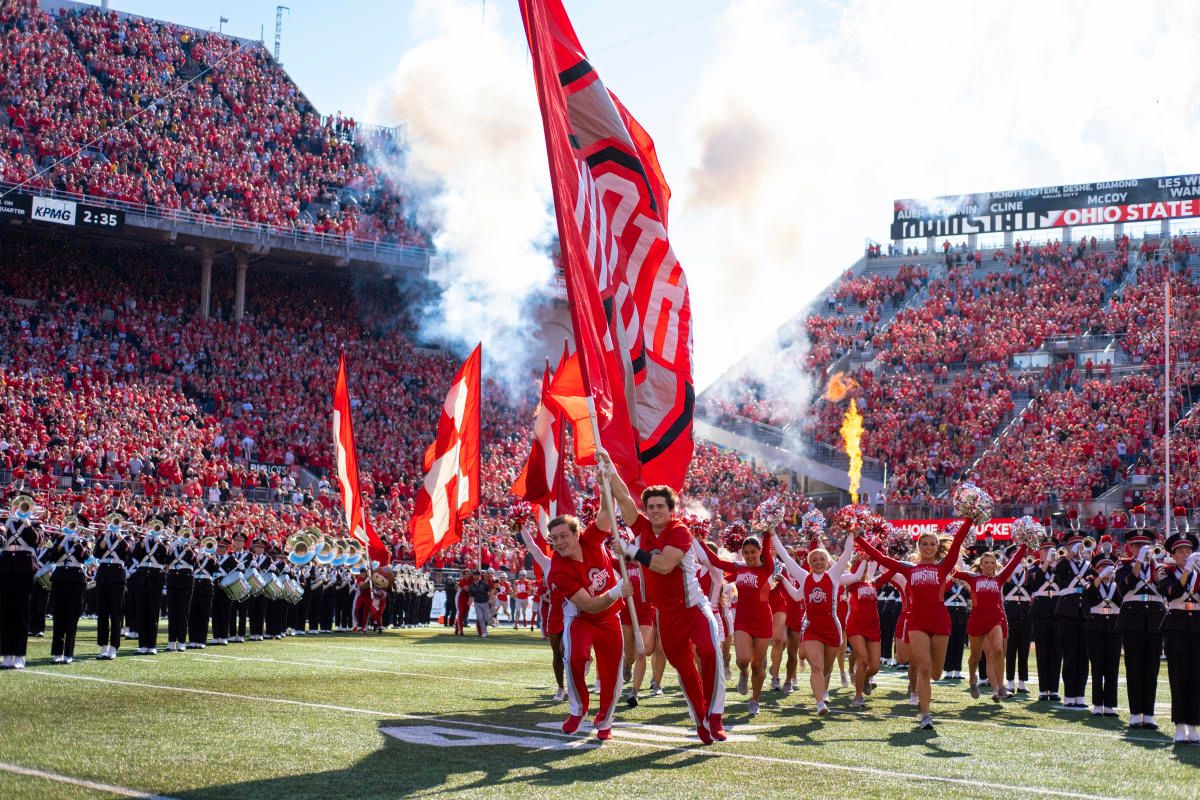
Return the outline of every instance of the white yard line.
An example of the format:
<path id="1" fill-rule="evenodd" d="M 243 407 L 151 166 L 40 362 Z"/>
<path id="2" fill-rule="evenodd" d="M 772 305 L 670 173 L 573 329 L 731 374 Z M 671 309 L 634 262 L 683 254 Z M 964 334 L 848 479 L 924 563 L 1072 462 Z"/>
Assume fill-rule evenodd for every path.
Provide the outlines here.
<path id="1" fill-rule="evenodd" d="M 970 779 L 901 772 L 846 764 L 728 752 L 692 746 L 681 747 L 625 740 L 618 737 L 611 740 L 612 744 L 706 756 L 838 771 L 866 775 L 888 781 L 901 780 L 919 782 L 950 784 L 975 788 L 1081 800 L 1115 800 L 1109 797 L 1038 787 L 980 781 Z M 44 676 L 175 692 L 180 692 L 254 702 L 264 702 L 357 714 L 503 731 L 529 735 L 556 736 L 572 739 L 576 738 L 534 728 L 526 728 L 377 710 L 308 702 L 283 698 L 274 698 L 205 689 L 146 683 L 26 669 L 22 674 Z"/>
<path id="2" fill-rule="evenodd" d="M 352 666 L 319 660 L 298 661 L 260 657 L 234 656 L 211 654 L 209 657 L 227 661 L 264 663 L 351 671 L 414 677 L 501 686 L 509 688 L 524 688 L 532 690 L 540 690 L 547 687 L 541 686 L 519 687 L 511 681 L 500 681 L 456 676 Z"/>
<path id="3" fill-rule="evenodd" d="M 170 800 L 170 798 L 125 787 L 101 783 L 37 769 L 22 766 L 4 762 L 0 762 L 0 771 L 28 777 L 32 777 L 131 798 L 141 798 L 145 800 Z"/>

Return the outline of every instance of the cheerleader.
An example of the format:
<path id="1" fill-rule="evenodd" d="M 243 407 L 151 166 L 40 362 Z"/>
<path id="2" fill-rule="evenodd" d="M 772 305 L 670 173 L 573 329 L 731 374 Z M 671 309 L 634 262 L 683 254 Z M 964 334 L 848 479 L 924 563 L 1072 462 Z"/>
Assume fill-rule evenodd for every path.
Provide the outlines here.
<path id="1" fill-rule="evenodd" d="M 626 572 L 631 592 L 619 613 L 622 631 L 625 678 L 631 684 L 626 702 L 630 708 L 638 707 L 638 694 L 645 677 L 648 654 L 652 654 L 658 645 L 654 623 L 654 609 L 647 598 L 641 564 L 626 557 Z M 644 647 L 642 653 L 637 651 L 629 606 L 633 606 L 638 620 L 638 627 Z"/>
<path id="2" fill-rule="evenodd" d="M 841 577 L 853 553 L 855 540 L 854 533 L 848 533 L 843 551 L 837 562 L 831 562 L 830 554 L 822 547 L 809 551 L 807 559 L 809 569 L 805 569 L 788 555 L 776 536 L 772 535 L 772 547 L 801 588 L 797 591 L 787 584 L 788 592 L 798 599 L 803 597 L 805 605 L 805 618 L 802 636 L 804 653 L 809 664 L 809 677 L 818 715 L 823 716 L 828 713 L 828 686 L 831 672 L 836 662 L 837 652 L 843 641 L 843 631 L 837 612 L 837 601 Z"/>
<path id="3" fill-rule="evenodd" d="M 997 555 L 993 552 L 984 552 L 975 563 L 976 573 L 957 571 L 954 577 L 970 590 L 973 606 L 967 621 L 966 631 L 970 646 L 968 666 L 971 697 L 979 698 L 979 691 L 977 677 L 981 653 L 986 652 L 988 680 L 993 689 L 992 700 L 997 703 L 1009 696 L 1003 683 L 1007 630 L 1007 621 L 1002 604 L 1002 587 L 1021 563 L 1027 548 L 1022 544 L 1003 569 L 999 569 Z"/>
<path id="4" fill-rule="evenodd" d="M 464 571 L 458 583 L 458 587 L 455 597 L 456 614 L 455 619 L 455 636 L 465 636 L 465 627 L 471 603 L 471 596 L 470 591 L 475 579 L 474 573 L 470 571 Z"/>
<path id="5" fill-rule="evenodd" d="M 1200 554 L 1196 553 L 1197 536 L 1178 530 L 1167 539 L 1166 545 L 1173 563 L 1158 569 L 1158 589 L 1167 602 L 1162 624 L 1171 693 L 1171 717 L 1176 726 L 1174 740 L 1176 744 L 1200 743 Z"/>
<path id="6" fill-rule="evenodd" d="M 1156 730 L 1155 711 L 1156 695 L 1163 645 L 1162 623 L 1166 610 L 1165 601 L 1158 588 L 1152 548 L 1155 537 L 1148 529 L 1140 528 L 1130 532 L 1126 538 L 1127 558 L 1116 570 L 1116 580 L 1121 601 L 1117 621 L 1124 658 L 1130 717 L 1129 728 Z"/>
<path id="7" fill-rule="evenodd" d="M 776 582 L 773 578 L 775 566 L 769 549 L 764 548 L 757 537 L 747 535 L 741 546 L 742 563 L 724 560 L 702 540 L 701 544 L 707 551 L 709 562 L 732 577 L 738 591 L 738 600 L 734 623 L 734 645 L 739 672 L 738 692 L 744 695 L 751 693 L 748 709 L 749 717 L 758 715 L 762 684 L 766 674 L 766 653 L 772 637 L 773 614 L 768 597 Z"/>
<path id="8" fill-rule="evenodd" d="M 1054 574 L 1055 545 L 1053 540 L 1047 539 L 1042 542 L 1039 548 L 1039 558 L 1030 569 L 1027 582 L 1032 591 L 1030 615 L 1033 640 L 1037 656 L 1036 663 L 1038 675 L 1039 695 L 1038 701 L 1058 703 L 1061 699 L 1058 693 L 1061 671 L 1062 658 L 1054 616 L 1054 612 L 1057 601 L 1057 587 Z"/>
<path id="9" fill-rule="evenodd" d="M 900 562 L 887 556 L 862 538 L 854 542 L 870 558 L 885 568 L 893 570 L 906 578 L 909 604 L 907 626 L 910 655 L 910 677 L 915 684 L 921 716 L 920 729 L 933 730 L 933 720 L 930 711 L 931 681 L 940 678 L 951 628 L 950 617 L 943 600 L 944 587 L 958 560 L 963 543 L 973 523 L 969 519 L 964 521 L 952 539 L 928 533 L 922 534 L 917 541 L 917 563 Z"/>
<path id="10" fill-rule="evenodd" d="M 115 659 L 121 639 L 127 578 L 126 571 L 131 553 L 131 548 L 122 531 L 123 514 L 115 512 L 107 517 L 104 533 L 97 539 L 94 549 L 94 557 L 97 563 L 95 579 L 96 587 L 97 638 L 100 651 L 97 658 L 102 661 Z"/>
<path id="11" fill-rule="evenodd" d="M 1032 629 L 1031 616 L 1032 598 L 1026 585 L 1030 571 L 1024 560 L 1020 560 L 1004 587 L 1003 602 L 1004 614 L 1008 624 L 1008 635 L 1005 655 L 1006 675 L 1006 689 L 1008 693 L 1027 694 L 1028 666 Z"/>
<path id="12" fill-rule="evenodd" d="M 789 694 L 798 688 L 798 672 L 803 669 L 804 655 L 802 651 L 805 608 L 801 587 L 795 582 L 790 573 L 786 572 L 781 576 L 781 581 L 790 583 L 798 596 L 794 596 L 784 588 L 788 595 L 788 606 L 786 618 L 787 653 L 786 668 L 786 679 L 784 685 L 784 694 Z"/>
<path id="13" fill-rule="evenodd" d="M 536 535 L 524 526 L 520 532 L 521 537 L 534 561 L 535 575 L 538 579 L 536 590 L 541 599 L 539 615 L 543 633 L 550 643 L 552 655 L 552 668 L 557 688 L 553 701 L 560 702 L 567 696 L 564 686 L 564 667 L 562 646 L 563 624 L 561 598 L 554 597 L 547 580 L 551 566 L 550 549 L 540 529 Z M 539 509 L 538 514 L 538 523 L 539 529 L 543 528 L 547 520 L 545 512 Z"/>
<path id="14" fill-rule="evenodd" d="M 785 691 L 779 676 L 784 654 L 787 648 L 787 630 L 786 625 L 789 596 L 781 581 L 777 581 L 771 591 L 769 598 L 772 614 L 772 636 L 770 646 L 770 662 L 771 690 L 776 691 Z"/>
<path id="15" fill-rule="evenodd" d="M 1115 717 L 1118 692 L 1117 684 L 1121 652 L 1121 637 L 1118 621 L 1122 599 L 1117 581 L 1114 561 L 1105 554 L 1093 560 L 1093 572 L 1083 592 L 1083 606 L 1089 610 L 1084 624 L 1092 681 L 1092 715 Z"/>
<path id="16" fill-rule="evenodd" d="M 875 565 L 865 559 L 860 559 L 855 570 L 841 576 L 841 583 L 848 588 L 848 612 L 846 626 L 846 636 L 853 654 L 855 698 L 851 703 L 852 707 L 865 707 L 865 695 L 869 695 L 873 689 L 873 677 L 879 672 L 881 649 L 881 621 L 879 615 L 878 593 L 881 588 L 888 585 L 893 573 L 887 572 L 877 575 Z"/>

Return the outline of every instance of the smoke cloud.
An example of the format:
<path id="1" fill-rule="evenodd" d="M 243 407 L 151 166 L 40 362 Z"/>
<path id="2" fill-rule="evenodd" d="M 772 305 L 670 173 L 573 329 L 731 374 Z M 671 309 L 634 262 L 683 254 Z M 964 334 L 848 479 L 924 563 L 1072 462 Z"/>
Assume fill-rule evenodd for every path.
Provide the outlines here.
<path id="1" fill-rule="evenodd" d="M 434 244 L 446 262 L 437 266 L 432 277 L 442 291 L 418 317 L 424 336 L 465 349 L 483 341 L 486 370 L 514 394 L 529 390 L 538 307 L 551 299 L 548 289 L 554 271 L 547 251 L 554 229 L 544 142 L 535 89 L 522 42 L 504 38 L 495 4 L 489 4 L 487 18 L 481 21 L 479 4 L 455 0 L 424 0 L 416 5 L 410 24 L 425 34 L 422 42 L 404 54 L 389 78 L 371 93 L 371 118 L 406 122 L 410 144 L 404 164 L 387 165 L 407 184 L 421 223 L 436 232 Z"/>
<path id="2" fill-rule="evenodd" d="M 866 2 L 796 4 L 770 0 L 739 0 L 714 23 L 716 46 L 680 120 L 684 170 L 669 176 L 677 193 L 672 209 L 672 240 L 689 277 L 695 321 L 697 385 L 701 389 L 753 348 L 750 372 L 769 378 L 777 401 L 802 409 L 810 392 L 800 368 L 806 353 L 803 334 L 772 335 L 780 324 L 801 311 L 861 255 L 868 235 L 885 242 L 894 199 L 1169 174 L 1194 169 L 1194 129 L 1200 117 L 1200 51 L 1189 42 L 1200 25 L 1200 5 L 1187 2 L 1147 3 L 1131 15 L 1128 3 L 1085 0 L 1051 3 Z"/>

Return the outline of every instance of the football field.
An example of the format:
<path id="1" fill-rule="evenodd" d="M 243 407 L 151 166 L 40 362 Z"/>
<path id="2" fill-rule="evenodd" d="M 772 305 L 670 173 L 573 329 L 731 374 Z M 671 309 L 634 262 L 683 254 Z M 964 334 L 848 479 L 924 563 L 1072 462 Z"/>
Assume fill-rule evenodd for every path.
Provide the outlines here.
<path id="1" fill-rule="evenodd" d="M 1161 676 L 1158 719 L 1165 732 L 1127 732 L 1124 721 L 1059 710 L 1028 701 L 972 701 L 961 683 L 934 686 L 935 734 L 915 730 L 915 709 L 907 704 L 904 674 L 885 669 L 865 711 L 848 707 L 853 693 L 835 689 L 829 717 L 816 717 L 803 673 L 800 690 L 789 697 L 765 690 L 763 712 L 750 723 L 743 698 L 731 691 L 726 717 L 731 741 L 703 748 L 689 729 L 684 707 L 669 667 L 663 694 L 631 710 L 620 704 L 615 738 L 607 743 L 558 731 L 567 704 L 553 703 L 548 646 L 532 633 L 499 629 L 488 639 L 454 639 L 442 626 L 369 635 L 334 634 L 97 662 L 93 622 L 82 623 L 76 664 L 49 665 L 49 638 L 32 640 L 28 669 L 0 673 L 0 798 L 173 797 L 177 798 L 572 797 L 764 798 L 769 797 L 891 798 L 1073 797 L 1200 798 L 1200 747 L 1171 745 L 1165 663 Z"/>

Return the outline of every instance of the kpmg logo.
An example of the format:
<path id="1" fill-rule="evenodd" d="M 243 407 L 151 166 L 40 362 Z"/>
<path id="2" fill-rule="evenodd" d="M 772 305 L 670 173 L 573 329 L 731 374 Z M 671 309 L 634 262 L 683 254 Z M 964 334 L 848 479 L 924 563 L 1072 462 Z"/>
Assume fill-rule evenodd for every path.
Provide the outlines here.
<path id="1" fill-rule="evenodd" d="M 34 196 L 31 215 L 34 220 L 70 226 L 75 226 L 76 210 L 76 202 L 39 197 Z"/>

